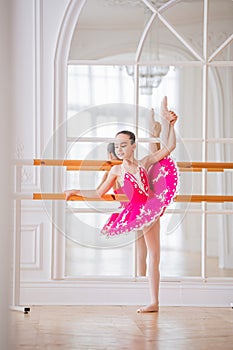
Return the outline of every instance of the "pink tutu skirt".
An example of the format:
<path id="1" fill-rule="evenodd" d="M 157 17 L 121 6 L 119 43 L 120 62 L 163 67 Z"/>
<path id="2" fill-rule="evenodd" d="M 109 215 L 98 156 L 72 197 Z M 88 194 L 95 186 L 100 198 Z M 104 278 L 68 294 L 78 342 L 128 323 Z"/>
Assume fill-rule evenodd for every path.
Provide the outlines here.
<path id="1" fill-rule="evenodd" d="M 130 232 L 136 230 L 140 230 L 154 222 L 163 214 L 167 206 L 170 204 L 176 193 L 178 181 L 178 173 L 176 165 L 172 159 L 169 156 L 152 165 L 148 172 L 141 166 L 139 166 L 139 177 L 127 172 L 124 175 L 124 185 L 114 192 L 118 194 L 123 193 L 128 197 L 129 201 L 121 204 L 122 211 L 119 213 L 113 213 L 108 220 L 100 232 L 108 237 Z"/>

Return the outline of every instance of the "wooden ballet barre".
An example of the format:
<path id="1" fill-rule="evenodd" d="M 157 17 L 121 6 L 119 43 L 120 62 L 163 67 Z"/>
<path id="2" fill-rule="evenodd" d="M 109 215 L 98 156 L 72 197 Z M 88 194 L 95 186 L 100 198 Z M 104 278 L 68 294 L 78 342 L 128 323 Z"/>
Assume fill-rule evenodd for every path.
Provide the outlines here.
<path id="1" fill-rule="evenodd" d="M 228 196 L 224 195 L 177 195 L 174 199 L 175 202 L 210 202 L 214 203 L 229 202 L 233 202 L 233 196 L 227 195 Z"/>
<path id="2" fill-rule="evenodd" d="M 181 168 L 180 166 L 179 171 L 180 172 L 203 172 L 201 171 L 205 168 Z M 210 172 L 224 172 L 224 169 L 222 168 L 208 168 L 207 171 Z"/>
<path id="3" fill-rule="evenodd" d="M 74 195 L 69 198 L 69 201 L 114 201 L 127 202 L 128 200 L 127 196 L 123 194 L 106 194 L 101 197 L 87 197 L 80 195 Z M 64 200 L 67 198 L 66 197 L 65 193 L 33 193 L 33 200 Z"/>
<path id="4" fill-rule="evenodd" d="M 109 171 L 112 167 L 115 164 L 103 164 L 99 166 L 100 165 L 92 165 L 94 166 L 87 165 L 83 165 L 83 164 L 79 166 L 67 166 L 66 169 L 68 171 L 76 171 L 80 170 L 85 171 Z M 121 164 L 120 162 L 119 164 Z"/>
<path id="5" fill-rule="evenodd" d="M 105 171 L 109 171 L 113 165 L 118 165 L 123 162 L 120 160 L 89 160 L 76 160 L 62 159 L 64 160 L 58 159 L 33 159 L 33 165 L 38 166 L 65 166 L 68 171 L 82 170 Z M 201 172 L 203 168 L 211 172 L 222 172 L 226 169 L 233 169 L 233 162 L 177 162 L 178 167 L 181 172 L 189 171 L 196 172 Z"/>
<path id="6" fill-rule="evenodd" d="M 117 165 L 122 163 L 122 161 L 118 160 L 106 160 L 76 160 L 62 159 L 64 160 L 58 159 L 34 159 L 33 164 L 33 165 L 38 166 L 57 166 L 76 167 L 80 169 L 80 170 L 86 167 L 93 167 L 93 166 L 98 168 L 98 170 L 102 168 L 103 167 L 111 168 L 113 165 Z"/>
<path id="7" fill-rule="evenodd" d="M 76 171 L 80 170 L 87 171 L 109 171 L 113 165 L 105 164 L 101 166 L 96 165 L 98 166 L 92 165 L 94 166 L 89 165 L 71 166 L 67 166 L 66 169 L 68 171 Z M 178 165 L 180 173 L 181 172 L 202 172 L 202 171 L 205 167 L 200 168 L 194 167 L 179 167 L 179 163 Z M 224 172 L 224 168 L 218 168 L 212 167 L 214 168 L 207 168 L 207 171 L 210 172 Z"/>
<path id="8" fill-rule="evenodd" d="M 233 169 L 233 163 L 231 162 L 178 162 L 177 164 L 180 169 L 190 169 L 191 171 L 195 169 L 200 169 L 201 172 L 201 169 L 207 169 L 213 171 L 219 171 L 223 169 Z"/>
<path id="9" fill-rule="evenodd" d="M 221 195 L 178 195 L 174 197 L 174 202 L 210 202 L 214 203 L 229 202 L 233 202 L 233 196 L 227 195 L 229 196 Z M 87 197 L 79 195 L 74 195 L 70 197 L 69 201 L 114 201 L 127 202 L 128 200 L 127 196 L 123 194 L 106 194 L 103 196 L 98 198 L 96 197 Z M 64 193 L 33 193 L 33 200 L 65 200 L 66 196 Z"/>

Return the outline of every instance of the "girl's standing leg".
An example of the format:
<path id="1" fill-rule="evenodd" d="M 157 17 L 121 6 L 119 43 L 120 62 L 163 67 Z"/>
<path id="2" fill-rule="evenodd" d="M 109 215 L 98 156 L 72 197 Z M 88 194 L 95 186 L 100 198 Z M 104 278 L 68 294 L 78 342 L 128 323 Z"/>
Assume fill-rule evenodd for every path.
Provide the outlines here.
<path id="1" fill-rule="evenodd" d="M 147 265 L 146 263 L 147 253 L 147 249 L 143 233 L 143 231 L 137 231 L 136 245 L 137 261 L 137 276 L 146 276 Z"/>
<path id="2" fill-rule="evenodd" d="M 142 313 L 145 312 L 157 312 L 159 303 L 159 295 L 160 273 L 159 269 L 160 257 L 160 218 L 157 221 L 144 231 L 144 237 L 148 252 L 149 256 L 148 276 L 151 300 L 151 302 L 148 306 L 138 309 L 137 311 Z"/>

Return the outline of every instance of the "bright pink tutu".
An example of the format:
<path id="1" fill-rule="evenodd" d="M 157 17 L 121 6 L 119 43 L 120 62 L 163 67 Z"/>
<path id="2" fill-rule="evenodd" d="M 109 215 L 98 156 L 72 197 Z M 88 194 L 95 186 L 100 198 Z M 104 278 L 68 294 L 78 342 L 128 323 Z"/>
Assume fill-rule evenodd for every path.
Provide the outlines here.
<path id="1" fill-rule="evenodd" d="M 122 212 L 112 214 L 100 232 L 108 237 L 113 236 L 136 230 L 140 230 L 144 227 L 154 222 L 163 214 L 165 209 L 170 203 L 175 195 L 178 182 L 178 175 L 177 168 L 174 162 L 169 156 L 151 166 L 148 172 L 140 165 L 139 168 L 141 182 L 141 186 L 133 174 L 126 172 L 124 176 L 124 186 L 115 191 L 115 193 L 125 193 L 130 201 L 121 203 Z"/>

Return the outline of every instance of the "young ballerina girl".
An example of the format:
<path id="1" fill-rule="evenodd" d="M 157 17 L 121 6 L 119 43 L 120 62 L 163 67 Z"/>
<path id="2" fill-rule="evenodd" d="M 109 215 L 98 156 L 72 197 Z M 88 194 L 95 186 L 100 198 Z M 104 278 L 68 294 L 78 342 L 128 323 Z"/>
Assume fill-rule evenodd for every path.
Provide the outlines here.
<path id="1" fill-rule="evenodd" d="M 169 124 L 169 132 L 166 146 L 162 144 L 162 148 L 138 161 L 134 155 L 136 147 L 135 136 L 131 131 L 125 130 L 118 132 L 115 138 L 115 149 L 117 157 L 123 160 L 122 164 L 113 166 L 109 173 L 105 182 L 96 190 L 89 190 L 85 191 L 75 190 L 65 191 L 67 200 L 74 195 L 83 195 L 87 197 L 101 197 L 113 187 L 117 180 L 121 186 L 116 193 L 125 193 L 130 200 L 122 205 L 122 211 L 118 214 L 114 213 L 104 226 L 101 232 L 108 236 L 112 236 L 132 231 L 142 230 L 149 255 L 148 277 L 151 297 L 151 303 L 147 306 L 136 310 L 141 313 L 148 312 L 157 312 L 159 305 L 158 295 L 159 293 L 159 282 L 160 276 L 159 271 L 160 249 L 160 225 L 159 218 L 175 194 L 177 182 L 177 174 L 175 165 L 168 155 L 175 149 L 176 143 L 176 139 L 174 125 L 177 119 L 177 115 L 174 112 L 167 109 L 167 98 L 163 99 L 163 113 Z M 153 181 L 149 185 L 148 174 L 148 169 L 152 170 Z M 154 168 L 153 165 L 159 166 Z"/>

